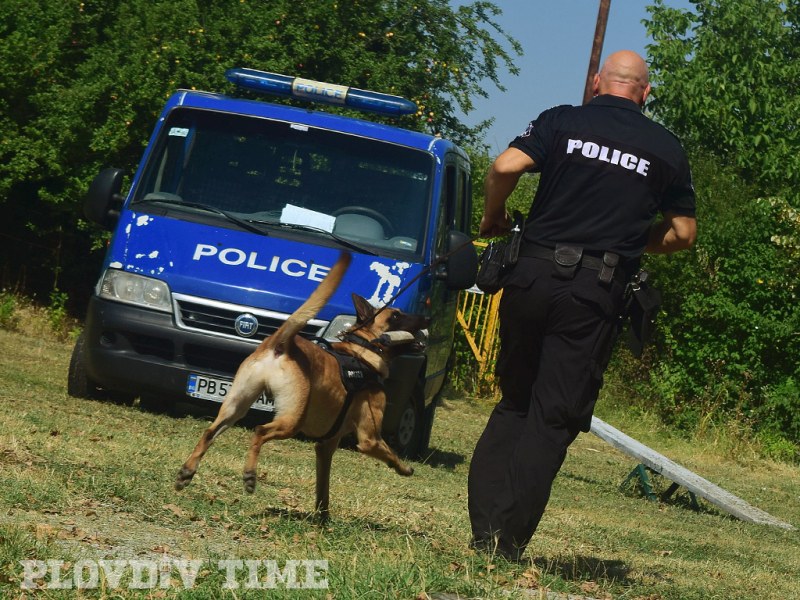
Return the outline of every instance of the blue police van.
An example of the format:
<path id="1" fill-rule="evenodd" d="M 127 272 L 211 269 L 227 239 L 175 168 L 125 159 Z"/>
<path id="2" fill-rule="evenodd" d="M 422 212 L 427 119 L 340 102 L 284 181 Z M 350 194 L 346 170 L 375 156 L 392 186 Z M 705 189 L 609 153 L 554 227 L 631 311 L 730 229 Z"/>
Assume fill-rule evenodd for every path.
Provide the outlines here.
<path id="1" fill-rule="evenodd" d="M 137 397 L 146 409 L 164 409 L 179 400 L 207 403 L 221 403 L 239 364 L 309 296 L 346 247 L 354 259 L 336 295 L 302 333 L 332 340 L 356 319 L 350 293 L 359 293 L 377 307 L 389 303 L 407 312 L 430 316 L 426 352 L 405 355 L 394 361 L 386 386 L 388 399 L 383 436 L 402 454 L 414 457 L 427 447 L 437 398 L 445 382 L 452 352 L 458 292 L 473 285 L 478 260 L 469 241 L 471 205 L 470 162 L 465 152 L 448 140 L 371 121 L 302 108 L 199 91 L 179 90 L 167 100 L 126 194 L 122 195 L 123 171 L 104 169 L 92 182 L 83 208 L 87 218 L 113 231 L 102 270 L 88 307 L 84 331 L 75 344 L 69 369 L 68 392 L 75 397 Z M 226 78 L 243 88 L 391 115 L 416 113 L 416 104 L 396 96 L 247 69 L 230 69 Z M 263 398 L 252 407 L 269 420 L 270 398 Z"/>

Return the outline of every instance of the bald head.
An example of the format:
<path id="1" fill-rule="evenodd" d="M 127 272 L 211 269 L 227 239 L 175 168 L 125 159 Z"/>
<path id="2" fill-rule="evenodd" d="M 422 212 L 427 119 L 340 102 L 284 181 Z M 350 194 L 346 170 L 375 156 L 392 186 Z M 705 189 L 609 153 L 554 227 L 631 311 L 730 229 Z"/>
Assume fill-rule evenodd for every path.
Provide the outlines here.
<path id="1" fill-rule="evenodd" d="M 650 91 L 648 69 L 644 60 L 636 52 L 624 50 L 613 53 L 608 57 L 594 80 L 594 91 L 596 95 L 608 94 L 627 98 L 642 106 Z"/>

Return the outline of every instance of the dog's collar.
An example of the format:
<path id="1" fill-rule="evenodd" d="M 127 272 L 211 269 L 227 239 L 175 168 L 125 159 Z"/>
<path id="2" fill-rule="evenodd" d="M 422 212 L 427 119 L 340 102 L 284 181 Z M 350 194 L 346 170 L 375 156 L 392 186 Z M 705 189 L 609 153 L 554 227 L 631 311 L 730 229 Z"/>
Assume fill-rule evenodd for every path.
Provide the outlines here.
<path id="1" fill-rule="evenodd" d="M 369 341 L 352 333 L 347 333 L 342 337 L 342 341 L 346 342 L 353 343 L 378 354 L 382 356 L 384 348 L 375 343 L 379 340 L 377 339 Z"/>

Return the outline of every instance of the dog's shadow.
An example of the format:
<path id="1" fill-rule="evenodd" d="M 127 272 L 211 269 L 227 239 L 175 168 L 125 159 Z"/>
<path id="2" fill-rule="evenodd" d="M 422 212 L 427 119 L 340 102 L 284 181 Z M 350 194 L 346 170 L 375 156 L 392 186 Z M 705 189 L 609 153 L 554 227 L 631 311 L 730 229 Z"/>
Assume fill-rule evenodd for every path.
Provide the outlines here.
<path id="1" fill-rule="evenodd" d="M 458 466 L 464 463 L 466 458 L 463 454 L 442 450 L 435 448 L 430 448 L 423 453 L 418 462 L 434 468 L 443 468 L 452 471 Z"/>
<path id="2" fill-rule="evenodd" d="M 318 513 L 302 510 L 283 507 L 276 507 L 270 506 L 250 516 L 253 522 L 274 519 L 306 524 L 310 527 L 321 529 L 347 527 L 356 528 L 361 531 L 366 530 L 387 532 L 400 529 L 401 528 L 359 517 L 345 518 L 332 518 L 325 522 L 320 521 Z"/>
<path id="3" fill-rule="evenodd" d="M 624 562 L 619 560 L 606 560 L 591 556 L 575 555 L 570 557 L 560 557 L 556 559 L 534 558 L 532 562 L 541 571 L 557 576 L 566 581 L 584 581 L 588 580 L 601 581 L 612 581 L 624 585 L 630 582 L 629 576 L 632 568 Z"/>

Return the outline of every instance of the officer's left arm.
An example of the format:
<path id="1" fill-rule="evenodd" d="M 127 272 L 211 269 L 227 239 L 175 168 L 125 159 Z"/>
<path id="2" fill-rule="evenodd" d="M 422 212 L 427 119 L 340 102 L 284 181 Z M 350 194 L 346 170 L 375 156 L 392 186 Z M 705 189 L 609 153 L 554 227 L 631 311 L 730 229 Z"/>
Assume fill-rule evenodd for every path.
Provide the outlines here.
<path id="1" fill-rule="evenodd" d="M 645 251 L 649 253 L 666 254 L 690 248 L 696 240 L 696 220 L 694 216 L 688 216 L 675 213 L 665 212 L 662 220 L 656 223 L 651 227 L 648 241 Z"/>

